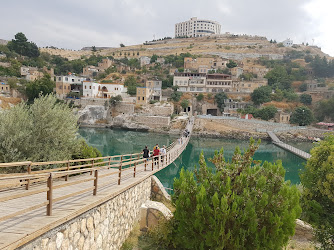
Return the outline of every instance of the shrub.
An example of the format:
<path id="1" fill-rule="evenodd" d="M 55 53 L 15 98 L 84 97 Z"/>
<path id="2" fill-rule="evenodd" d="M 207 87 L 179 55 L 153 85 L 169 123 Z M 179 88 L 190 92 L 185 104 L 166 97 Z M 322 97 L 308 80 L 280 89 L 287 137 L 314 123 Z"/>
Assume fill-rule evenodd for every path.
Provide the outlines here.
<path id="1" fill-rule="evenodd" d="M 302 198 L 303 212 L 303 217 L 315 227 L 317 240 L 321 243 L 323 249 L 334 249 L 334 172 L 334 136 L 330 135 L 316 147 L 311 150 L 311 158 L 308 160 L 304 170 L 301 175 L 301 182 L 303 186 L 303 194 Z"/>
<path id="2" fill-rule="evenodd" d="M 289 237 L 294 234 L 295 220 L 300 215 L 301 211 L 299 204 L 299 193 L 297 188 L 284 180 L 285 171 L 280 161 L 274 164 L 266 162 L 262 164 L 251 159 L 258 147 L 252 138 L 249 147 L 243 155 L 237 147 L 230 163 L 224 159 L 223 149 L 216 153 L 211 161 L 215 166 L 215 172 L 207 166 L 202 153 L 199 160 L 200 167 L 195 172 L 196 178 L 192 172 L 181 170 L 180 178 L 174 180 L 174 193 L 172 199 L 176 207 L 173 220 L 171 233 L 173 240 L 166 243 L 172 242 L 177 249 L 280 249 L 287 244 Z"/>
<path id="3" fill-rule="evenodd" d="M 205 96 L 201 93 L 196 96 L 197 101 L 202 101 L 204 97 Z"/>

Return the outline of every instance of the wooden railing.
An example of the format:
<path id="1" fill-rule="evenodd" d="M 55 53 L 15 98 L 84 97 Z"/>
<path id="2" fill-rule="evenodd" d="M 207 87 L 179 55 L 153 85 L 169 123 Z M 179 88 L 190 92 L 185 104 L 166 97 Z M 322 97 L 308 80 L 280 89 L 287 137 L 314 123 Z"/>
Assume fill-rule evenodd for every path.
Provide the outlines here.
<path id="1" fill-rule="evenodd" d="M 111 184 L 109 180 L 100 183 L 100 179 L 114 175 L 118 175 L 116 184 L 121 185 L 122 179 L 134 178 L 141 172 L 158 170 L 167 166 L 180 156 L 186 147 L 190 139 L 190 135 L 189 136 L 175 141 L 167 147 L 167 151 L 165 155 L 154 156 L 149 158 L 142 158 L 142 153 L 112 156 L 64 161 L 42 162 L 32 162 L 4 163 L 0 164 L 0 168 L 22 167 L 26 167 L 25 173 L 6 174 L 0 175 L 0 189 L 9 189 L 18 188 L 24 186 L 27 191 L 14 193 L 10 192 L 4 196 L 0 196 L 0 203 L 46 192 L 47 201 L 29 207 L 5 216 L 0 217 L 0 222 L 23 214 L 29 211 L 37 209 L 46 205 L 46 215 L 51 216 L 54 203 L 91 191 L 94 196 L 98 194 L 98 189 Z M 58 197 L 54 197 L 54 190 L 88 182 L 92 180 L 92 186 L 83 189 L 75 192 Z M 78 176 L 79 178 L 69 181 L 70 176 Z M 34 190 L 29 190 L 31 184 L 35 183 Z M 44 166 L 51 168 L 33 170 Z M 62 177 L 67 183 L 60 182 Z M 110 172 L 100 170 L 115 170 Z M 190 128 L 190 132 L 192 127 L 189 123 Z"/>

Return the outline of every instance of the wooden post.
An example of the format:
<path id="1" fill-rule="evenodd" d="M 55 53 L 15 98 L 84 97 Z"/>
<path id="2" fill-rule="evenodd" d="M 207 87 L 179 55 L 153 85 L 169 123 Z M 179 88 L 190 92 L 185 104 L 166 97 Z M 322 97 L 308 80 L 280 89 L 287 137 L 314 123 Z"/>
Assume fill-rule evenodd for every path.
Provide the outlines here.
<path id="1" fill-rule="evenodd" d="M 108 168 L 110 167 L 111 163 L 111 157 L 109 157 Z"/>
<path id="2" fill-rule="evenodd" d="M 134 169 L 134 178 L 136 174 L 136 168 L 137 162 L 135 162 Z M 139 156 L 138 154 L 137 160 L 139 160 Z"/>
<path id="3" fill-rule="evenodd" d="M 94 182 L 94 186 L 93 195 L 96 195 L 97 194 L 97 190 L 98 178 L 98 171 L 96 168 L 94 176 L 95 177 Z"/>
<path id="4" fill-rule="evenodd" d="M 154 155 L 152 158 L 152 172 L 154 169 Z"/>
<path id="5" fill-rule="evenodd" d="M 26 179 L 27 183 L 26 186 L 26 190 L 30 189 L 29 188 L 30 183 L 30 179 Z M 31 162 L 28 166 L 28 169 L 27 170 L 28 174 L 31 174 Z"/>
<path id="6" fill-rule="evenodd" d="M 146 172 L 147 162 L 147 157 L 145 160 L 145 170 Z"/>
<path id="7" fill-rule="evenodd" d="M 123 156 L 121 156 L 121 161 L 119 167 L 119 175 L 118 184 L 119 186 L 121 182 L 121 178 L 122 164 Z"/>
<path id="8" fill-rule="evenodd" d="M 94 158 L 92 161 L 92 167 L 91 165 L 92 169 L 94 166 Z M 91 174 L 92 176 L 93 170 L 90 172 L 90 176 Z"/>
<path id="9" fill-rule="evenodd" d="M 69 162 L 67 162 L 67 171 L 69 171 Z M 68 181 L 68 175 L 65 176 L 65 181 Z"/>
<path id="10" fill-rule="evenodd" d="M 47 181 L 47 185 L 48 189 L 47 194 L 47 199 L 49 203 L 47 205 L 47 216 L 51 216 L 52 214 L 52 207 L 53 203 L 52 201 L 53 197 L 52 199 L 53 187 L 53 180 L 52 173 L 50 173 L 50 174 Z"/>
<path id="11" fill-rule="evenodd" d="M 157 166 L 159 170 L 160 166 L 160 155 L 158 155 L 157 158 L 158 162 L 158 166 Z"/>

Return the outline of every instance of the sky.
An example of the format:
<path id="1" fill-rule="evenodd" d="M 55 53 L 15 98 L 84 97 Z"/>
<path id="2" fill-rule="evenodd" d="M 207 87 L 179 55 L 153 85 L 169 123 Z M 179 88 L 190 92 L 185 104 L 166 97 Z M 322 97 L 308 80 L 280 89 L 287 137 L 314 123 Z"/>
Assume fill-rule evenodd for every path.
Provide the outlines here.
<path id="1" fill-rule="evenodd" d="M 17 32 L 23 32 L 29 40 L 35 42 L 39 47 L 52 46 L 76 50 L 86 47 L 95 46 L 118 47 L 120 43 L 127 45 L 139 44 L 154 38 L 174 37 L 174 24 L 180 22 L 188 20 L 192 17 L 217 21 L 222 25 L 222 33 L 228 32 L 236 34 L 244 34 L 266 36 L 269 40 L 274 39 L 280 42 L 290 37 L 297 45 L 303 42 L 321 47 L 324 52 L 334 57 L 334 35 L 332 31 L 334 4 L 334 0 L 213 0 L 79 0 L 59 0 L 55 1 L 45 0 L 3 0 L 1 7 L 1 15 L 2 23 L 0 27 L 0 39 L 12 40 Z"/>

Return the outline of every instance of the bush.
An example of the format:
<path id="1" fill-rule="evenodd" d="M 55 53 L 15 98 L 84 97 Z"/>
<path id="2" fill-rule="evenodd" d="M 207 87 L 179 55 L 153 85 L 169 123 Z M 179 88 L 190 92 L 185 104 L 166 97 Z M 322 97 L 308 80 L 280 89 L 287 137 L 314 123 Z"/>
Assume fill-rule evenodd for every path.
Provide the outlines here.
<path id="1" fill-rule="evenodd" d="M 271 105 L 260 109 L 256 110 L 254 114 L 253 113 L 254 117 L 259 118 L 263 120 L 267 120 L 267 121 L 274 118 L 274 117 L 277 112 L 277 108 L 275 106 Z"/>
<path id="2" fill-rule="evenodd" d="M 280 161 L 275 164 L 266 162 L 262 164 L 258 162 L 254 162 L 252 158 L 258 146 L 252 138 L 249 147 L 243 155 L 237 147 L 230 163 L 225 161 L 223 151 L 216 152 L 211 162 L 215 165 L 215 170 L 208 169 L 202 153 L 199 160 L 200 168 L 195 170 L 195 175 L 191 172 L 181 169 L 180 178 L 174 180 L 174 193 L 172 200 L 176 207 L 171 231 L 173 241 L 166 237 L 168 243 L 173 242 L 175 248 L 182 249 L 280 249 L 287 244 L 289 237 L 294 234 L 295 220 L 300 215 L 301 211 L 299 204 L 299 193 L 297 188 L 284 180 L 285 172 Z"/>
<path id="3" fill-rule="evenodd" d="M 202 101 L 204 97 L 205 96 L 201 93 L 196 96 L 197 101 Z"/>
<path id="4" fill-rule="evenodd" d="M 9 162 L 30 160 L 31 161 L 45 161 L 66 160 L 71 159 L 72 154 L 76 151 L 78 141 L 77 136 L 78 127 L 77 126 L 77 118 L 66 103 L 57 102 L 57 98 L 52 95 L 48 95 L 39 98 L 30 106 L 24 103 L 17 105 L 10 109 L 0 112 L 0 162 Z"/>
<path id="5" fill-rule="evenodd" d="M 316 235 L 317 240 L 321 243 L 323 249 L 334 249 L 334 169 L 334 136 L 330 135 L 317 146 L 311 150 L 311 158 L 308 160 L 304 170 L 301 175 L 301 182 L 303 186 L 303 194 L 302 198 L 303 212 L 303 217 L 315 227 Z"/>
<path id="6" fill-rule="evenodd" d="M 312 96 L 308 94 L 302 94 L 300 97 L 300 102 L 306 105 L 311 105 L 312 101 Z"/>
<path id="7" fill-rule="evenodd" d="M 299 125 L 300 126 L 305 126 L 311 124 L 314 120 L 313 112 L 307 107 L 303 106 L 299 107 L 297 107 L 293 112 L 290 119 L 290 123 Z"/>

